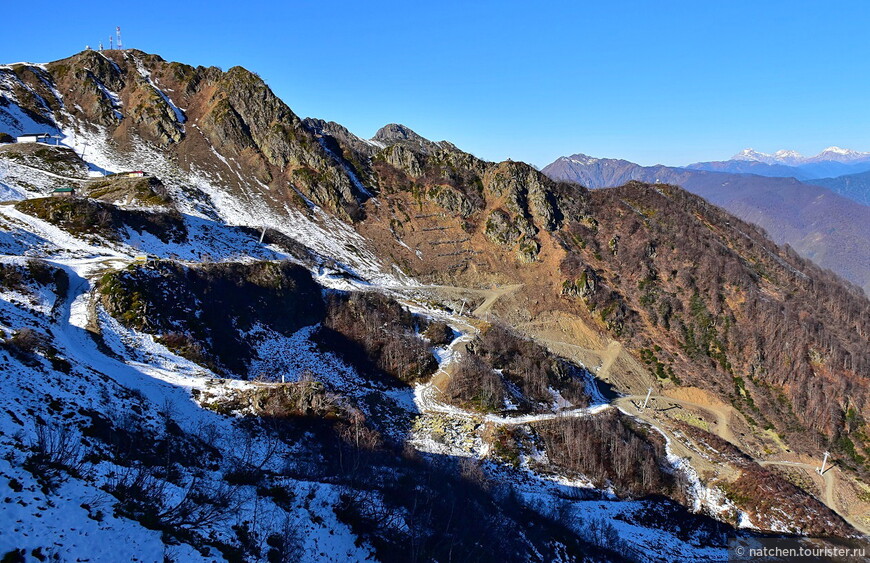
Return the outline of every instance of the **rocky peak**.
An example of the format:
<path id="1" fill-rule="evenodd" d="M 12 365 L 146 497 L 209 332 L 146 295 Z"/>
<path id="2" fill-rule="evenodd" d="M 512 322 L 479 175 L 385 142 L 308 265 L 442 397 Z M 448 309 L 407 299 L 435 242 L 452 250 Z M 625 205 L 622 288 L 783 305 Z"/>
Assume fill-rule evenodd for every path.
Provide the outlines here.
<path id="1" fill-rule="evenodd" d="M 393 145 L 400 144 L 407 146 L 418 152 L 422 152 L 426 154 L 435 152 L 442 148 L 440 143 L 433 142 L 421 136 L 409 128 L 403 125 L 393 123 L 385 126 L 378 130 L 371 140 L 388 147 Z"/>

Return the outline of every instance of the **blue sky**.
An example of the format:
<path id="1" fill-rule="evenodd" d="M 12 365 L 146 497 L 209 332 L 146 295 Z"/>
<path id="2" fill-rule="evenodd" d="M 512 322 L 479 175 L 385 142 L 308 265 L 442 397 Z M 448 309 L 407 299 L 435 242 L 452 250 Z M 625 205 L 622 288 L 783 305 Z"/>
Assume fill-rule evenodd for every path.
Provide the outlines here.
<path id="1" fill-rule="evenodd" d="M 256 72 L 300 115 L 338 121 L 360 136 L 370 137 L 384 123 L 399 122 L 434 140 L 446 139 L 490 161 L 511 158 L 543 166 L 557 157 L 578 152 L 603 157 L 619 157 L 645 164 L 681 164 L 726 158 L 748 146 L 768 153 L 783 147 L 813 154 L 830 145 L 870 151 L 870 44 L 866 36 L 870 15 L 869 2 L 678 2 L 674 1 L 472 2 L 242 2 L 221 0 L 200 4 L 154 0 L 144 3 L 45 3 L 15 2 L 3 9 L 0 62 L 45 61 L 62 58 L 107 38 L 117 24 L 122 27 L 125 45 L 194 65 L 229 67 L 239 64 Z"/>

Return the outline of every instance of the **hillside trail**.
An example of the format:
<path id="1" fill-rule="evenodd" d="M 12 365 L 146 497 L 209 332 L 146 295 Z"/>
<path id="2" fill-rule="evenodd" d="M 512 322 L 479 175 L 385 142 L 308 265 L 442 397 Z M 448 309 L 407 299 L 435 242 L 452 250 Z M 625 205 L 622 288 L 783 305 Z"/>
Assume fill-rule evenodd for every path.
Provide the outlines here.
<path id="1" fill-rule="evenodd" d="M 555 339 L 537 337 L 534 339 L 552 349 L 561 347 L 573 349 L 598 360 L 599 368 L 595 371 L 596 375 L 599 379 L 606 380 L 611 377 L 611 371 L 615 363 L 624 350 L 622 344 L 615 340 L 611 340 L 605 348 L 590 348 Z"/>
<path id="2" fill-rule="evenodd" d="M 489 313 L 496 301 L 503 296 L 519 289 L 524 284 L 514 284 L 512 285 L 497 286 L 491 289 L 482 291 L 482 293 L 485 297 L 484 302 L 473 311 L 473 315 L 480 317 Z"/>
<path id="3" fill-rule="evenodd" d="M 427 383 L 417 385 L 415 389 L 415 401 L 422 414 L 444 414 L 501 425 L 518 425 L 572 417 L 582 417 L 597 413 L 611 407 L 597 390 L 593 394 L 598 400 L 586 407 L 570 408 L 554 412 L 533 415 L 503 416 L 491 413 L 484 414 L 466 410 L 446 403 L 440 400 L 440 395 L 445 391 L 456 368 L 461 361 L 466 349 L 466 345 L 474 339 L 479 332 L 470 319 L 454 314 L 449 316 L 450 324 L 462 333 L 455 339 L 439 354 L 442 359 L 437 371 Z M 477 290 L 447 286 L 426 286 L 441 289 L 475 292 L 488 295 L 483 303 L 469 314 L 479 316 L 486 314 L 497 300 L 504 295 L 517 290 L 522 284 L 515 284 L 484 290 Z"/>
<path id="4" fill-rule="evenodd" d="M 687 400 L 653 394 L 650 398 L 650 403 L 647 407 L 651 410 L 658 409 L 661 404 L 665 403 L 698 409 L 713 415 L 716 420 L 715 425 L 709 430 L 719 437 L 739 447 L 741 443 L 736 438 L 731 427 L 731 421 L 735 410 L 729 405 L 703 404 Z M 614 403 L 623 404 L 630 402 L 640 405 L 645 401 L 647 395 L 629 395 L 618 398 Z"/>
<path id="5" fill-rule="evenodd" d="M 641 394 L 619 397 L 612 404 L 624 412 L 647 422 L 672 439 L 671 447 L 676 442 L 670 432 L 654 419 L 651 414 L 662 410 L 662 403 L 670 403 L 665 409 L 670 408 L 674 405 L 696 408 L 708 412 L 716 417 L 716 424 L 710 431 L 726 441 L 739 446 L 731 428 L 731 421 L 735 410 L 729 405 L 720 406 L 701 403 L 659 395 L 651 395 L 649 404 L 646 410 L 639 409 L 646 396 Z M 825 484 L 822 502 L 852 526 L 863 533 L 870 534 L 868 526 L 837 505 L 834 492 L 837 485 L 835 474 L 835 468 L 832 464 L 822 476 Z M 759 465 L 766 466 L 776 465 L 803 468 L 815 473 L 819 466 L 802 462 L 779 460 L 756 460 Z M 693 466 L 697 469 L 709 463 L 692 451 L 680 445 L 681 454 L 690 458 Z"/>
<path id="6" fill-rule="evenodd" d="M 468 294 L 483 297 L 483 302 L 473 310 L 468 312 L 468 315 L 480 317 L 490 312 L 493 306 L 500 298 L 521 288 L 524 284 L 518 283 L 519 284 L 496 285 L 490 288 L 478 288 L 435 284 L 421 285 L 403 285 L 390 288 L 401 291 L 413 291 L 431 289 L 462 294 Z"/>
<path id="7" fill-rule="evenodd" d="M 830 461 L 829 465 L 822 476 L 825 484 L 824 493 L 822 502 L 839 515 L 848 523 L 856 529 L 865 534 L 870 536 L 870 527 L 866 522 L 861 519 L 859 514 L 854 514 L 849 512 L 848 507 L 841 509 L 837 505 L 834 493 L 837 485 L 836 472 L 835 474 L 836 466 Z M 763 466 L 779 465 L 781 466 L 802 468 L 810 471 L 811 473 L 818 474 L 818 465 L 799 462 L 780 460 L 766 460 L 757 462 Z"/>
<path id="8" fill-rule="evenodd" d="M 599 378 L 608 379 L 610 376 L 611 369 L 619 356 L 623 352 L 623 348 L 622 344 L 615 340 L 611 340 L 606 348 L 601 355 L 602 361 L 602 365 L 597 374 Z"/>
<path id="9" fill-rule="evenodd" d="M 838 514 L 848 523 L 856 529 L 865 534 L 870 535 L 870 526 L 865 522 L 860 519 L 858 515 L 850 513 L 846 507 L 841 510 L 837 505 L 834 493 L 837 486 L 836 469 L 836 465 L 829 461 L 829 464 L 822 476 L 825 485 L 822 502 Z M 818 475 L 818 465 L 800 462 L 781 460 L 767 460 L 758 462 L 760 465 L 765 466 L 777 465 L 781 466 L 802 468 L 807 470 L 814 474 Z"/>
<path id="10" fill-rule="evenodd" d="M 566 348 L 578 351 L 582 353 L 587 357 L 594 359 L 600 367 L 597 374 L 603 380 L 605 375 L 609 374 L 609 369 L 607 374 L 601 373 L 604 366 L 607 362 L 606 354 L 606 350 L 595 349 L 548 338 L 539 337 L 534 339 L 545 345 L 554 352 L 559 353 L 559 348 Z M 610 360 L 611 366 L 613 360 Z"/>
<path id="11" fill-rule="evenodd" d="M 198 384 L 204 385 L 207 378 L 181 372 L 173 366 L 159 366 L 144 362 L 108 355 L 95 340 L 89 328 L 97 320 L 93 317 L 95 309 L 93 302 L 96 298 L 93 292 L 94 280 L 107 265 L 120 264 L 129 261 L 120 256 L 101 256 L 82 259 L 46 260 L 66 272 L 69 282 L 66 297 L 57 304 L 54 312 L 55 324 L 52 330 L 53 341 L 69 355 L 93 372 L 115 381 L 122 387 L 137 389 L 152 402 L 172 409 L 178 421 L 191 431 L 206 418 L 211 422 L 231 428 L 231 424 L 218 417 L 203 414 L 204 410 L 191 400 L 189 389 Z"/>

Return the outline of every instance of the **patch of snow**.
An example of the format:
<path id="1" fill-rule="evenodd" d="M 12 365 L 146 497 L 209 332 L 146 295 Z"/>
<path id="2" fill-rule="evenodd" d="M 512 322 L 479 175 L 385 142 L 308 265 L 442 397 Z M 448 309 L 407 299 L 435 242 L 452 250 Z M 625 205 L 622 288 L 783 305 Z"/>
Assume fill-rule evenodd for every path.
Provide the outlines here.
<path id="1" fill-rule="evenodd" d="M 137 57 L 135 61 L 138 72 L 149 84 L 154 90 L 173 111 L 175 115 L 177 123 L 181 126 L 187 121 L 187 119 L 183 111 L 176 106 L 170 98 L 158 85 L 151 76 L 151 73 Z"/>

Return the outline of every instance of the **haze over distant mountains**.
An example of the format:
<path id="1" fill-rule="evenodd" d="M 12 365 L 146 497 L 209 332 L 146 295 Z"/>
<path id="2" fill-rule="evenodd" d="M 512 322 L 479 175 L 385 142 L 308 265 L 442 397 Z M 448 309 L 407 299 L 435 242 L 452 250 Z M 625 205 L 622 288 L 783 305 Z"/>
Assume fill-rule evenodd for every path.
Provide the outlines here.
<path id="1" fill-rule="evenodd" d="M 739 217 L 763 227 L 776 243 L 790 245 L 802 255 L 858 285 L 870 295 L 870 207 L 857 203 L 859 197 L 866 198 L 870 174 L 843 177 L 826 180 L 826 187 L 800 181 L 792 175 L 771 173 L 781 168 L 798 169 L 781 164 L 761 162 L 757 160 L 733 160 L 717 163 L 701 163 L 682 168 L 658 165 L 646 167 L 624 160 L 594 158 L 581 153 L 559 158 L 541 170 L 551 178 L 576 182 L 588 188 L 599 188 L 620 186 L 632 180 L 678 185 L 724 208 Z M 853 165 L 858 164 L 861 153 L 850 151 L 835 152 L 829 149 L 820 154 L 832 154 L 841 158 L 853 158 Z M 805 157 L 781 151 L 776 155 L 763 155 L 794 162 Z M 833 164 L 849 166 L 847 162 L 819 161 L 817 157 L 810 157 L 803 166 L 817 164 Z M 850 200 L 834 191 L 851 191 L 855 196 Z M 755 153 L 748 150 L 736 155 L 748 158 Z M 741 165 L 753 173 L 739 173 Z"/>

